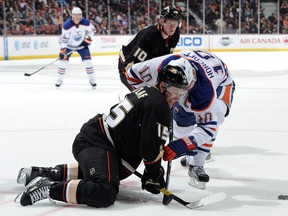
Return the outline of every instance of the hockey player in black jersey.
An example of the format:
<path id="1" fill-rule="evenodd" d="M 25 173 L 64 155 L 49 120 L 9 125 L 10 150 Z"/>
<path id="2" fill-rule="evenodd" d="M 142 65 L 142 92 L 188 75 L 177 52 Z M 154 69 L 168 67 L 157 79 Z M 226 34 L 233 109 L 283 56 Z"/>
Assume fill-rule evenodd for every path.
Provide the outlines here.
<path id="1" fill-rule="evenodd" d="M 126 72 L 133 64 L 154 58 L 160 56 L 172 53 L 176 46 L 178 42 L 180 37 L 180 33 L 179 26 L 181 22 L 181 16 L 180 11 L 173 6 L 166 6 L 161 13 L 159 21 L 156 25 L 152 25 L 145 28 L 140 31 L 125 45 L 123 45 L 120 51 L 118 67 L 121 81 L 131 92 L 134 88 L 126 81 Z"/>
<path id="2" fill-rule="evenodd" d="M 187 90 L 194 78 L 191 70 L 168 64 L 159 71 L 158 81 L 155 87 L 144 87 L 137 89 L 126 95 L 122 102 L 111 107 L 109 115 L 102 114 L 98 114 L 83 125 L 73 144 L 73 155 L 78 163 L 72 164 L 62 164 L 55 167 L 39 167 L 21 168 L 17 178 L 17 182 L 26 186 L 24 191 L 15 198 L 15 202 L 19 202 L 23 206 L 31 205 L 38 201 L 47 198 L 64 202 L 76 204 L 85 204 L 92 207 L 107 207 L 114 204 L 119 188 L 120 180 L 127 178 L 140 164 L 143 160 L 145 167 L 142 178 L 142 188 L 154 194 L 158 194 L 160 189 L 165 186 L 164 175 L 164 170 L 161 164 L 164 145 L 168 136 L 168 128 L 170 121 L 170 109 L 173 105 Z M 131 170 L 127 164 L 134 168 Z"/>

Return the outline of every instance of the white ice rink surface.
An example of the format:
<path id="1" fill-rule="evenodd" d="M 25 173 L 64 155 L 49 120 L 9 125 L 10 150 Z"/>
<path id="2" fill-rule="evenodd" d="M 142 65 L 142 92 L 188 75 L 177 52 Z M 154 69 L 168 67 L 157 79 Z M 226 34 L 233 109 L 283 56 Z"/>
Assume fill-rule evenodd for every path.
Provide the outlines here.
<path id="1" fill-rule="evenodd" d="M 12 215 L 27 216 L 81 215 L 85 216 L 94 215 L 108 216 L 162 215 L 241 216 L 258 214 L 262 216 L 281 215 L 287 215 L 288 209 L 288 200 L 276 200 L 279 194 L 288 194 L 288 125 L 288 52 L 269 52 L 231 53 L 216 53 L 228 66 L 232 72 L 236 85 L 236 89 L 233 106 L 230 114 L 220 129 L 217 140 L 212 151 L 215 161 L 206 165 L 206 170 L 211 178 L 206 190 L 195 189 L 188 185 L 187 169 L 180 167 L 179 160 L 173 161 L 169 189 L 184 200 L 192 201 L 212 193 L 223 192 L 227 193 L 227 199 L 219 203 L 194 210 L 190 210 L 173 201 L 167 206 L 162 205 L 162 195 L 153 195 L 140 189 L 140 180 L 134 175 L 122 182 L 118 198 L 114 205 L 106 209 L 96 209 L 84 206 L 78 206 L 58 202 L 53 206 L 47 199 L 28 207 L 23 207 L 13 201 L 15 196 L 24 188 L 16 183 L 16 178 L 19 168 L 32 165 L 43 166 L 54 166 L 58 164 L 75 162 L 71 152 L 71 147 L 73 140 L 83 123 L 98 113 L 106 113 L 112 105 L 118 102 L 118 98 L 128 92 L 118 79 L 117 56 L 93 57 L 93 62 L 98 86 L 96 90 L 91 89 L 79 57 L 71 58 L 63 84 L 58 91 L 55 86 L 57 63 L 30 77 L 22 76 L 26 72 L 31 73 L 54 59 L 7 61 L 0 61 L 0 140 L 1 144 L 0 157 L 0 216 Z M 142 172 L 144 166 L 140 166 L 138 171 Z"/>

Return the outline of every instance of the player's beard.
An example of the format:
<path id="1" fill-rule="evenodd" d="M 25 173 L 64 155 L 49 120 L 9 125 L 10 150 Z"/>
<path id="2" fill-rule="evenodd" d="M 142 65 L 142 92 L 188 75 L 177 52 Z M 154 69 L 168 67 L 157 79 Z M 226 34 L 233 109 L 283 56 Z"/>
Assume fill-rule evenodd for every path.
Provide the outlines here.
<path id="1" fill-rule="evenodd" d="M 165 93 L 165 97 L 168 104 L 171 109 L 175 103 L 179 100 L 179 97 L 176 97 L 172 95 L 169 91 L 166 91 Z"/>
<path id="2" fill-rule="evenodd" d="M 182 96 L 186 94 L 187 90 L 186 90 L 172 86 L 168 87 L 166 86 L 164 94 L 167 102 L 170 108 L 172 108 L 173 105 L 178 101 L 179 101 Z"/>

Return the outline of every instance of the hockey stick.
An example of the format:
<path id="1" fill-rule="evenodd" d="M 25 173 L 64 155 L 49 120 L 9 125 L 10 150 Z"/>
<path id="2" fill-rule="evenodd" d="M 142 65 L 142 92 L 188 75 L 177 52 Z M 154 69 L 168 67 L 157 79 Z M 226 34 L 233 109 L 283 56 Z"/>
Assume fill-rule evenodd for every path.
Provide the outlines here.
<path id="1" fill-rule="evenodd" d="M 57 59 L 42 67 L 35 71 L 36 72 L 30 73 L 25 73 L 24 76 L 30 76 L 35 74 L 47 67 L 53 64 L 60 59 L 60 57 L 58 58 Z M 73 50 L 72 50 L 66 54 L 65 55 L 67 56 L 73 53 L 75 51 Z"/>
<path id="2" fill-rule="evenodd" d="M 169 131 L 169 142 L 172 142 L 173 140 L 173 107 L 172 107 L 170 112 L 171 112 L 170 116 L 171 116 L 170 120 Z M 167 165 L 166 176 L 166 184 L 165 189 L 168 189 L 170 178 L 171 169 L 172 165 L 172 161 L 168 161 Z M 164 205 L 168 205 L 171 202 L 172 198 L 168 196 L 164 193 L 162 202 Z"/>
<path id="3" fill-rule="evenodd" d="M 185 201 L 168 190 L 164 188 L 162 188 L 158 190 L 168 197 L 170 201 L 169 202 L 167 205 L 169 204 L 172 199 L 184 206 L 190 209 L 193 209 L 205 206 L 219 202 L 224 200 L 225 198 L 226 200 L 226 194 L 222 192 L 214 194 L 207 196 L 204 198 L 191 202 L 189 202 Z M 122 163 L 124 167 L 125 167 L 131 172 L 141 179 L 142 177 L 142 175 L 132 167 L 132 166 L 122 159 Z"/>

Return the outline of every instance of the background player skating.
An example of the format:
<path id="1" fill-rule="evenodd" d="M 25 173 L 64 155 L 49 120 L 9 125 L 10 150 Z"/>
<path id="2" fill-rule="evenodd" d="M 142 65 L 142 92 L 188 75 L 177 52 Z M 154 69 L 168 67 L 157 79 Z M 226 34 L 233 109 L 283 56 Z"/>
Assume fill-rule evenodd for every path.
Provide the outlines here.
<path id="1" fill-rule="evenodd" d="M 61 48 L 59 56 L 60 59 L 57 71 L 58 75 L 57 80 L 55 85 L 58 89 L 62 85 L 65 73 L 66 73 L 66 68 L 69 61 L 69 57 L 70 57 L 72 53 L 71 51 L 77 51 L 81 57 L 83 63 L 90 83 L 93 88 L 97 87 L 96 86 L 93 64 L 92 64 L 90 51 L 88 46 L 90 46 L 92 42 L 92 39 L 95 33 L 95 27 L 91 24 L 89 20 L 82 18 L 82 11 L 79 7 L 74 7 L 72 11 L 72 18 L 63 23 L 62 33 L 59 40 Z"/>

